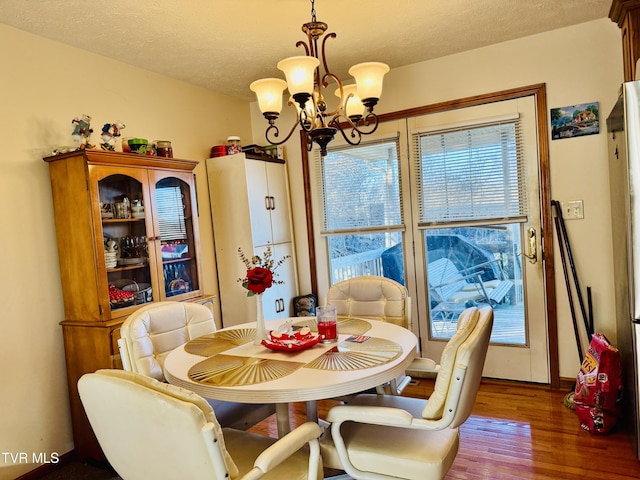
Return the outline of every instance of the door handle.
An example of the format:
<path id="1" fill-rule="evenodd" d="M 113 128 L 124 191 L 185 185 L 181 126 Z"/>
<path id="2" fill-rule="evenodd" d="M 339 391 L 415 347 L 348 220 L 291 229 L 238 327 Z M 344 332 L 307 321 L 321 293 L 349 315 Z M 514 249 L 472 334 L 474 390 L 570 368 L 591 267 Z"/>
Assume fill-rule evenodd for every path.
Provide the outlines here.
<path id="1" fill-rule="evenodd" d="M 266 196 L 264 197 L 265 201 L 265 209 L 268 210 L 275 210 L 275 200 L 273 196 Z"/>
<path id="2" fill-rule="evenodd" d="M 537 263 L 537 241 L 536 237 L 537 237 L 535 228 L 529 227 L 527 230 L 527 240 L 528 254 L 522 253 L 522 255 L 528 259 L 530 263 L 534 264 Z"/>

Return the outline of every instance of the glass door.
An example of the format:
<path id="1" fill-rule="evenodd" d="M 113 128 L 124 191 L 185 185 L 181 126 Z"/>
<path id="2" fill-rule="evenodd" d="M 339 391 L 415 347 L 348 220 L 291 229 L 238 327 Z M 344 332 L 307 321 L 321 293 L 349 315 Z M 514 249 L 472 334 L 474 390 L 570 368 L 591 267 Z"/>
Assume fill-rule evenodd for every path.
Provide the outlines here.
<path id="1" fill-rule="evenodd" d="M 154 215 L 154 227 L 153 248 L 158 262 L 161 297 L 163 299 L 179 300 L 197 295 L 200 289 L 199 278 L 199 267 L 196 242 L 198 225 L 195 192 L 193 186 L 193 174 L 186 173 L 151 171 L 153 187 L 151 193 Z"/>
<path id="2" fill-rule="evenodd" d="M 118 168 L 117 171 L 109 167 L 98 169 L 100 178 L 97 183 L 102 236 L 101 244 L 104 255 L 104 267 L 106 271 L 109 305 L 112 313 L 118 312 L 124 315 L 129 314 L 121 309 L 135 305 L 139 305 L 157 300 L 154 296 L 152 285 L 153 279 L 147 241 L 147 218 L 145 207 L 147 201 L 146 186 L 146 172 L 143 170 Z"/>
<path id="3" fill-rule="evenodd" d="M 537 123 L 535 99 L 531 96 L 412 118 L 408 123 L 411 140 L 412 173 L 416 194 L 413 200 L 415 238 L 421 239 L 421 245 L 415 252 L 416 270 L 424 272 L 416 277 L 420 290 L 426 292 L 425 298 L 419 298 L 419 315 L 421 326 L 422 353 L 436 359 L 455 330 L 458 316 L 468 306 L 493 306 L 494 324 L 484 374 L 490 377 L 544 383 L 549 383 L 549 359 L 545 309 L 542 252 L 539 234 L 541 222 L 537 140 Z"/>

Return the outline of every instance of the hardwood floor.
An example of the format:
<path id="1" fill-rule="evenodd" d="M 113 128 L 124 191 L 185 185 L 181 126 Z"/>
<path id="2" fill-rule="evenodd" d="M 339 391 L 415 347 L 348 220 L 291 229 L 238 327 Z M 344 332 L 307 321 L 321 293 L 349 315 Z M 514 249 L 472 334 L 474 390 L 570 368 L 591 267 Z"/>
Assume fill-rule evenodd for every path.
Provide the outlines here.
<path id="1" fill-rule="evenodd" d="M 545 387 L 493 381 L 483 381 L 472 416 L 461 428 L 461 447 L 446 480 L 513 480 L 518 479 L 553 480 L 566 479 L 623 480 L 640 478 L 640 462 L 635 458 L 629 436 L 621 430 L 622 421 L 614 433 L 607 435 L 595 435 L 581 429 L 575 412 L 563 405 L 562 400 L 567 392 L 552 391 Z M 420 379 L 418 385 L 411 385 L 405 390 L 404 395 L 426 399 L 432 390 L 433 381 Z M 253 427 L 251 431 L 277 437 L 275 417 L 273 416 Z M 291 405 L 292 427 L 305 422 L 305 404 Z M 323 416 L 337 401 L 321 401 L 318 405 L 319 415 Z"/>

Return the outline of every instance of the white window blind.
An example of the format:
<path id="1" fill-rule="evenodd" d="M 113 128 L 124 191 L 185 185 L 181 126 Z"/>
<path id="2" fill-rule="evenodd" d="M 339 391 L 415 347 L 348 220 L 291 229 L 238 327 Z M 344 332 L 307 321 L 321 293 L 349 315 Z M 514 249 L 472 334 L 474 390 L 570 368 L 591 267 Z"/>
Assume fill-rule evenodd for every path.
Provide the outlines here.
<path id="1" fill-rule="evenodd" d="M 489 221 L 511 222 L 522 221 L 527 215 L 526 182 L 521 144 L 520 123 L 518 118 L 495 121 L 487 124 L 455 128 L 442 131 L 418 132 L 413 134 L 413 156 L 419 176 L 418 187 L 419 209 L 419 227 L 424 228 L 446 224 L 471 224 Z"/>
<path id="2" fill-rule="evenodd" d="M 163 241 L 176 240 L 183 240 L 187 239 L 182 192 L 179 186 L 164 186 L 156 189 L 155 195 L 157 208 L 160 236 Z"/>
<path id="3" fill-rule="evenodd" d="M 323 235 L 340 234 L 367 231 L 387 231 L 404 229 L 400 206 L 400 189 L 398 149 L 398 137 L 389 140 L 330 150 L 324 158 L 317 154 L 315 163 L 318 190 L 321 194 L 323 221 Z"/>

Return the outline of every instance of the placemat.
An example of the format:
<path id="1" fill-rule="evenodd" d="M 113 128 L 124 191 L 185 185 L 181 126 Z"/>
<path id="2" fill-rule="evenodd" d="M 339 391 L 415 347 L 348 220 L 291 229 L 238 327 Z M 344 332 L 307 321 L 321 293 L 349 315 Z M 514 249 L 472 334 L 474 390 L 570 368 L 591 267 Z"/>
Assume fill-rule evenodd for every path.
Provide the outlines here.
<path id="1" fill-rule="evenodd" d="M 187 353 L 207 357 L 212 356 L 230 349 L 236 346 L 252 342 L 255 336 L 255 328 L 244 328 L 240 329 L 233 329 L 221 331 L 201 336 L 186 343 L 184 349 Z"/>
<path id="2" fill-rule="evenodd" d="M 369 368 L 389 362 L 399 356 L 402 352 L 402 347 L 398 344 L 390 340 L 379 338 L 370 337 L 362 343 L 343 340 L 336 346 L 326 352 L 315 360 L 305 365 L 305 368 L 310 368 L 326 370 L 341 371 L 355 370 Z"/>
<path id="3" fill-rule="evenodd" d="M 243 357 L 220 354 L 206 359 L 196 364 L 189 370 L 188 375 L 191 380 L 201 383 L 222 386 L 236 386 L 258 384 L 278 379 L 287 375 L 304 366 L 305 363 L 247 357 Z"/>

